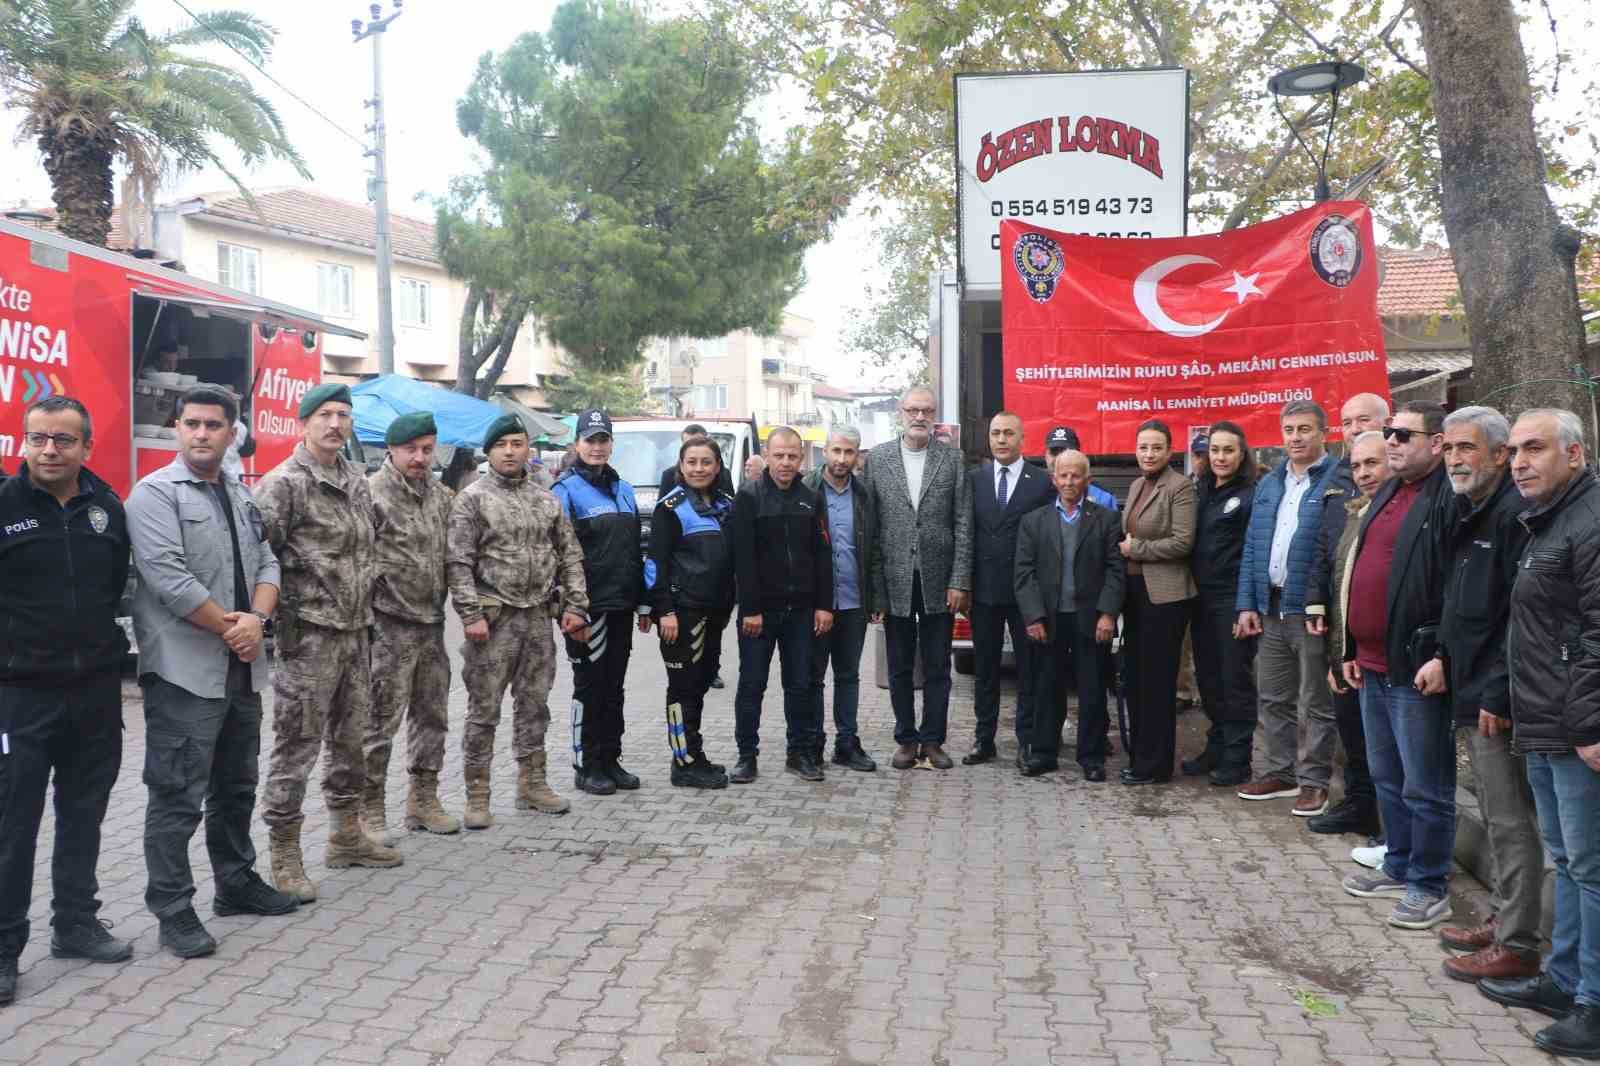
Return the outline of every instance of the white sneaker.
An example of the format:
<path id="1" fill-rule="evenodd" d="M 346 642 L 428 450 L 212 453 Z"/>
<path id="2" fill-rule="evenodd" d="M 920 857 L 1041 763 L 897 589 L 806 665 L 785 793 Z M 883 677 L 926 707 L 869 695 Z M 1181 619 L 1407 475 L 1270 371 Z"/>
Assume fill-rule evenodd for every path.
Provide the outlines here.
<path id="1" fill-rule="evenodd" d="M 1371 869 L 1379 869 L 1382 865 L 1388 850 L 1386 845 L 1352 848 L 1350 855 L 1351 859 L 1358 864 Z"/>

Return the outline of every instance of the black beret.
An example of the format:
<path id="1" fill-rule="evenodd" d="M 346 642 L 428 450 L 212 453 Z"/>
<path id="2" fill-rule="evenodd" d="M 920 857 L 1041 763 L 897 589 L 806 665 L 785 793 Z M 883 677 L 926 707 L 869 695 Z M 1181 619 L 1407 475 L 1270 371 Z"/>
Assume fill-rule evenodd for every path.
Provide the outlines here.
<path id="1" fill-rule="evenodd" d="M 507 435 L 520 434 L 527 435 L 527 429 L 516 415 L 508 413 L 497 418 L 490 426 L 485 435 L 482 446 L 482 450 L 487 452 L 497 440 Z"/>

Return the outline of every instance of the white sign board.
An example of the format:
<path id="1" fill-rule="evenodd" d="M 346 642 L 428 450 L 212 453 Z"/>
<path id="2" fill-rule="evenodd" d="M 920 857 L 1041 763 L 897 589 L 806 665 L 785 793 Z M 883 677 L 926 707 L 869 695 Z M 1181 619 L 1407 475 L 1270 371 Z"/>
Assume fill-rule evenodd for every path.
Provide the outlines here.
<path id="1" fill-rule="evenodd" d="M 1186 233 L 1188 74 L 1183 68 L 1150 70 L 1007 74 L 957 74 L 955 80 L 959 244 L 958 259 L 967 297 L 998 299 L 1000 284 L 999 223 L 1006 218 L 1036 219 L 1041 226 L 1068 232 L 1115 237 L 1177 237 Z"/>

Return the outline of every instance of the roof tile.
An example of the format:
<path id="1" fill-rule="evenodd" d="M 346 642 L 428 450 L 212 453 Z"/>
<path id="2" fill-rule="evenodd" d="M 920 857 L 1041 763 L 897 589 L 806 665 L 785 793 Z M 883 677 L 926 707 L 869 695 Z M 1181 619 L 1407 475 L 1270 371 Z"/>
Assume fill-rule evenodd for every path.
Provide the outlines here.
<path id="1" fill-rule="evenodd" d="M 258 211 L 240 195 L 204 198 L 204 214 L 272 228 L 289 234 L 335 241 L 364 248 L 376 248 L 376 211 L 368 205 L 355 204 L 302 188 L 285 188 L 253 194 Z M 434 263 L 441 261 L 435 245 L 435 228 L 432 223 L 391 212 L 391 238 L 394 255 Z"/>
<path id="2" fill-rule="evenodd" d="M 1379 252 L 1382 269 L 1378 300 L 1379 315 L 1451 315 L 1462 313 L 1458 281 L 1450 251 L 1434 246 L 1414 250 L 1382 248 Z"/>

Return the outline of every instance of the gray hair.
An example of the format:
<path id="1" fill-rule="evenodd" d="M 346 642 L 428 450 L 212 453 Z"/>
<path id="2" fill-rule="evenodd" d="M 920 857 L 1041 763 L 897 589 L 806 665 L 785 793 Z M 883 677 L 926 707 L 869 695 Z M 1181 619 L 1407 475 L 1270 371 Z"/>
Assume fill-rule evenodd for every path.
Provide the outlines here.
<path id="1" fill-rule="evenodd" d="M 1328 420 L 1326 412 L 1322 407 L 1313 401 L 1302 399 L 1288 402 L 1281 408 L 1279 418 L 1280 423 L 1284 420 L 1294 415 L 1311 414 L 1315 416 L 1319 429 L 1326 430 L 1328 425 Z"/>
<path id="2" fill-rule="evenodd" d="M 1375 393 L 1367 392 L 1354 395 L 1346 399 L 1345 406 L 1358 401 L 1374 402 L 1380 412 L 1380 419 L 1387 419 L 1390 415 L 1391 411 L 1388 401 L 1382 396 Z"/>
<path id="3" fill-rule="evenodd" d="M 1446 415 L 1443 424 L 1445 431 L 1460 425 L 1475 425 L 1483 437 L 1488 449 L 1493 450 L 1507 445 L 1510 435 L 1510 423 L 1502 413 L 1492 407 L 1482 406 L 1468 406 L 1456 410 Z"/>
<path id="4" fill-rule="evenodd" d="M 1092 466 L 1087 455 L 1080 450 L 1068 448 L 1057 452 L 1051 459 L 1051 469 L 1052 475 L 1064 460 L 1073 463 L 1081 463 L 1086 476 L 1092 475 Z"/>
<path id="5" fill-rule="evenodd" d="M 922 393 L 928 395 L 930 399 L 937 402 L 937 398 L 931 386 L 918 384 L 908 387 L 900 396 L 897 406 L 903 406 L 908 399 L 915 394 Z"/>
<path id="6" fill-rule="evenodd" d="M 1357 434 L 1349 443 L 1351 449 L 1365 441 L 1375 438 L 1381 444 L 1383 440 L 1383 436 L 1381 430 L 1367 430 Z"/>
<path id="7" fill-rule="evenodd" d="M 1570 411 L 1558 408 L 1532 408 L 1521 413 L 1519 420 L 1535 417 L 1549 417 L 1555 421 L 1559 446 L 1564 449 L 1576 444 L 1583 447 L 1584 439 L 1584 431 L 1582 423 L 1578 416 Z"/>
<path id="8" fill-rule="evenodd" d="M 846 441 L 853 447 L 859 450 L 862 442 L 861 432 L 853 426 L 832 426 L 828 432 L 828 440 L 838 437 Z"/>

